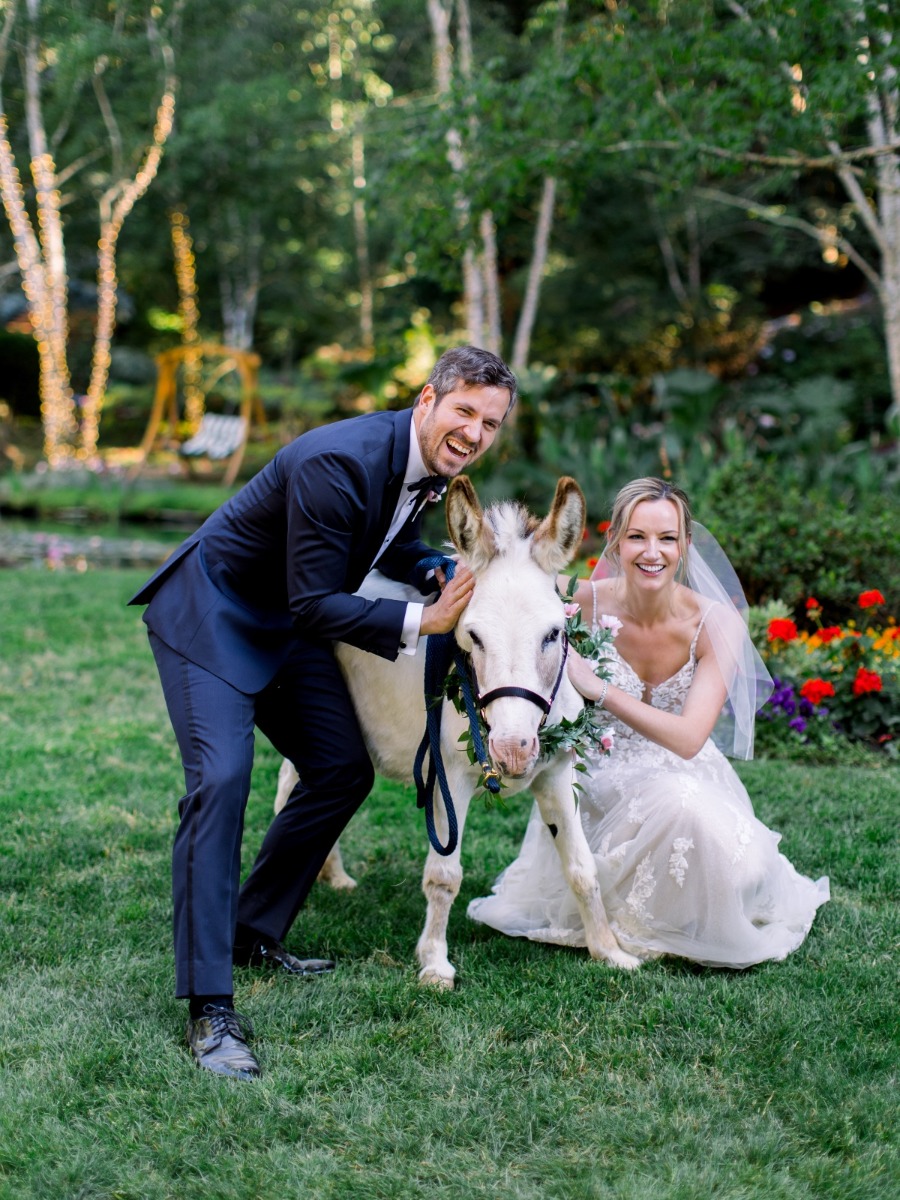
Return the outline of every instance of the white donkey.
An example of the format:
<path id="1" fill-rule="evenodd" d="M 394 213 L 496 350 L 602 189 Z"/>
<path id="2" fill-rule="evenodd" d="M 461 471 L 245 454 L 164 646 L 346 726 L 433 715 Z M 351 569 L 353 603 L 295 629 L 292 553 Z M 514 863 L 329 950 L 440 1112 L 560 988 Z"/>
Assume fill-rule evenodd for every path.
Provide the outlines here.
<path id="1" fill-rule="evenodd" d="M 546 759 L 539 754 L 540 698 L 549 699 L 558 680 L 547 722 L 576 718 L 583 702 L 565 675 L 564 607 L 555 586 L 557 573 L 569 564 L 581 542 L 586 513 L 584 496 L 574 479 L 560 478 L 550 514 L 539 522 L 516 503 L 500 503 L 483 513 L 468 478 L 452 480 L 447 495 L 447 522 L 453 544 L 477 578 L 474 593 L 456 628 L 456 642 L 470 657 L 489 728 L 488 752 L 505 785 L 506 796 L 530 787 L 546 824 L 552 828 L 566 878 L 579 905 L 591 957 L 622 968 L 637 968 L 641 961 L 620 948 L 607 922 L 595 865 L 577 813 L 571 751 Z M 413 656 L 401 655 L 393 662 L 340 643 L 337 651 L 375 768 L 384 777 L 411 784 L 414 759 L 426 723 L 423 690 L 425 645 Z M 456 973 L 448 958 L 446 934 L 450 910 L 462 882 L 460 850 L 467 811 L 481 772 L 460 747 L 459 738 L 469 723 L 448 700 L 443 701 L 441 745 L 447 780 L 458 820 L 459 842 L 447 858 L 430 848 L 422 877 L 428 913 L 417 947 L 421 982 L 452 988 Z M 283 806 L 298 776 L 287 760 L 281 770 L 275 811 Z M 441 844 L 446 846 L 449 831 L 439 789 L 435 791 L 435 824 Z M 354 886 L 341 868 L 338 849 L 323 875 L 337 885 Z M 381 578 L 377 595 L 398 587 L 406 600 L 409 592 Z M 508 694 L 511 690 L 536 694 L 535 700 Z"/>

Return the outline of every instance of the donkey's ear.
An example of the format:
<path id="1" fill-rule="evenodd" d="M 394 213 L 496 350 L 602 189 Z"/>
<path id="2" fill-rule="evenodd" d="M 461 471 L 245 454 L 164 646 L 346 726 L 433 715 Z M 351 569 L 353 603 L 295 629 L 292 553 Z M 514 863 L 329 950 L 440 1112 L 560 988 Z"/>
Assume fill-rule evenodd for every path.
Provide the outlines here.
<path id="1" fill-rule="evenodd" d="M 446 510 L 447 524 L 451 540 L 466 564 L 476 573 L 485 567 L 496 551 L 493 533 L 485 520 L 473 486 L 467 476 L 458 476 L 451 481 L 447 493 Z"/>
<path id="2" fill-rule="evenodd" d="M 575 480 L 569 477 L 562 477 L 558 482 L 551 511 L 538 527 L 534 535 L 532 555 L 539 566 L 548 573 L 556 574 L 572 560 L 582 542 L 586 516 L 586 504 L 583 493 Z"/>

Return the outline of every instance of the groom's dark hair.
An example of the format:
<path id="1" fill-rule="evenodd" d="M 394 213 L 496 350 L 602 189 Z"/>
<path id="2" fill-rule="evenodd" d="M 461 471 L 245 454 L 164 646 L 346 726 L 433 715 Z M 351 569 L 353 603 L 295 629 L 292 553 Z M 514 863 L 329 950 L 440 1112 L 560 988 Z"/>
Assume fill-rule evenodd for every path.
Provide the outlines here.
<path id="1" fill-rule="evenodd" d="M 460 386 L 464 388 L 493 386 L 507 389 L 510 397 L 507 415 L 518 399 L 517 380 L 510 368 L 495 354 L 487 350 L 470 345 L 447 350 L 437 361 L 427 381 L 434 388 L 435 404 L 439 403 L 443 396 Z"/>

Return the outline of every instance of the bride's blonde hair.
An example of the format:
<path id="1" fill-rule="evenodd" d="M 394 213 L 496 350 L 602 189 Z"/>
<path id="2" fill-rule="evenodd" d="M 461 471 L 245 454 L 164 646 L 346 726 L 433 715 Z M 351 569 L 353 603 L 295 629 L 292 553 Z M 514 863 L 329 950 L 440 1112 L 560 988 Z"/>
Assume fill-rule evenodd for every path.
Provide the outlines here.
<path id="1" fill-rule="evenodd" d="M 607 544 L 602 556 L 619 571 L 620 567 L 619 544 L 630 525 L 634 510 L 638 504 L 647 501 L 669 500 L 675 505 L 679 515 L 678 543 L 682 570 L 687 562 L 687 549 L 691 538 L 692 520 L 689 498 L 680 488 L 664 480 L 654 477 L 644 477 L 633 480 L 621 488 L 615 499 L 607 535 Z"/>

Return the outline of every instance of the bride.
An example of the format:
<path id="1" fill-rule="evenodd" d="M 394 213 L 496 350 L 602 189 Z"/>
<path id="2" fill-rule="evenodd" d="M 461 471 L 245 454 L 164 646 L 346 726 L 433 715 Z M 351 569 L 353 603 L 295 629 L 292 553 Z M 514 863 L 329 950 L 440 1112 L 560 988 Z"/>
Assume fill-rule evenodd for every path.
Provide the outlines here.
<path id="1" fill-rule="evenodd" d="M 597 864 L 607 916 L 623 949 L 647 958 L 669 953 L 711 966 L 742 968 L 767 960 L 781 960 L 803 942 L 819 906 L 830 897 L 827 877 L 815 882 L 799 874 L 778 848 L 780 837 L 755 817 L 748 794 L 722 751 L 739 758 L 752 758 L 754 715 L 771 690 L 771 681 L 749 638 L 741 613 L 747 605 L 731 565 L 712 536 L 692 519 L 685 493 L 665 481 L 648 477 L 628 483 L 616 497 L 602 561 L 592 580 L 579 581 L 574 597 L 586 616 L 619 629 L 607 664 L 609 682 L 598 678 L 589 662 L 570 652 L 569 675 L 579 692 L 608 712 L 615 741 L 611 756 L 591 759 L 578 800 L 582 823 Z M 508 935 L 573 946 L 586 944 L 577 905 L 563 877 L 551 836 L 535 805 L 518 858 L 496 879 L 491 895 L 471 901 L 467 915 Z"/>

